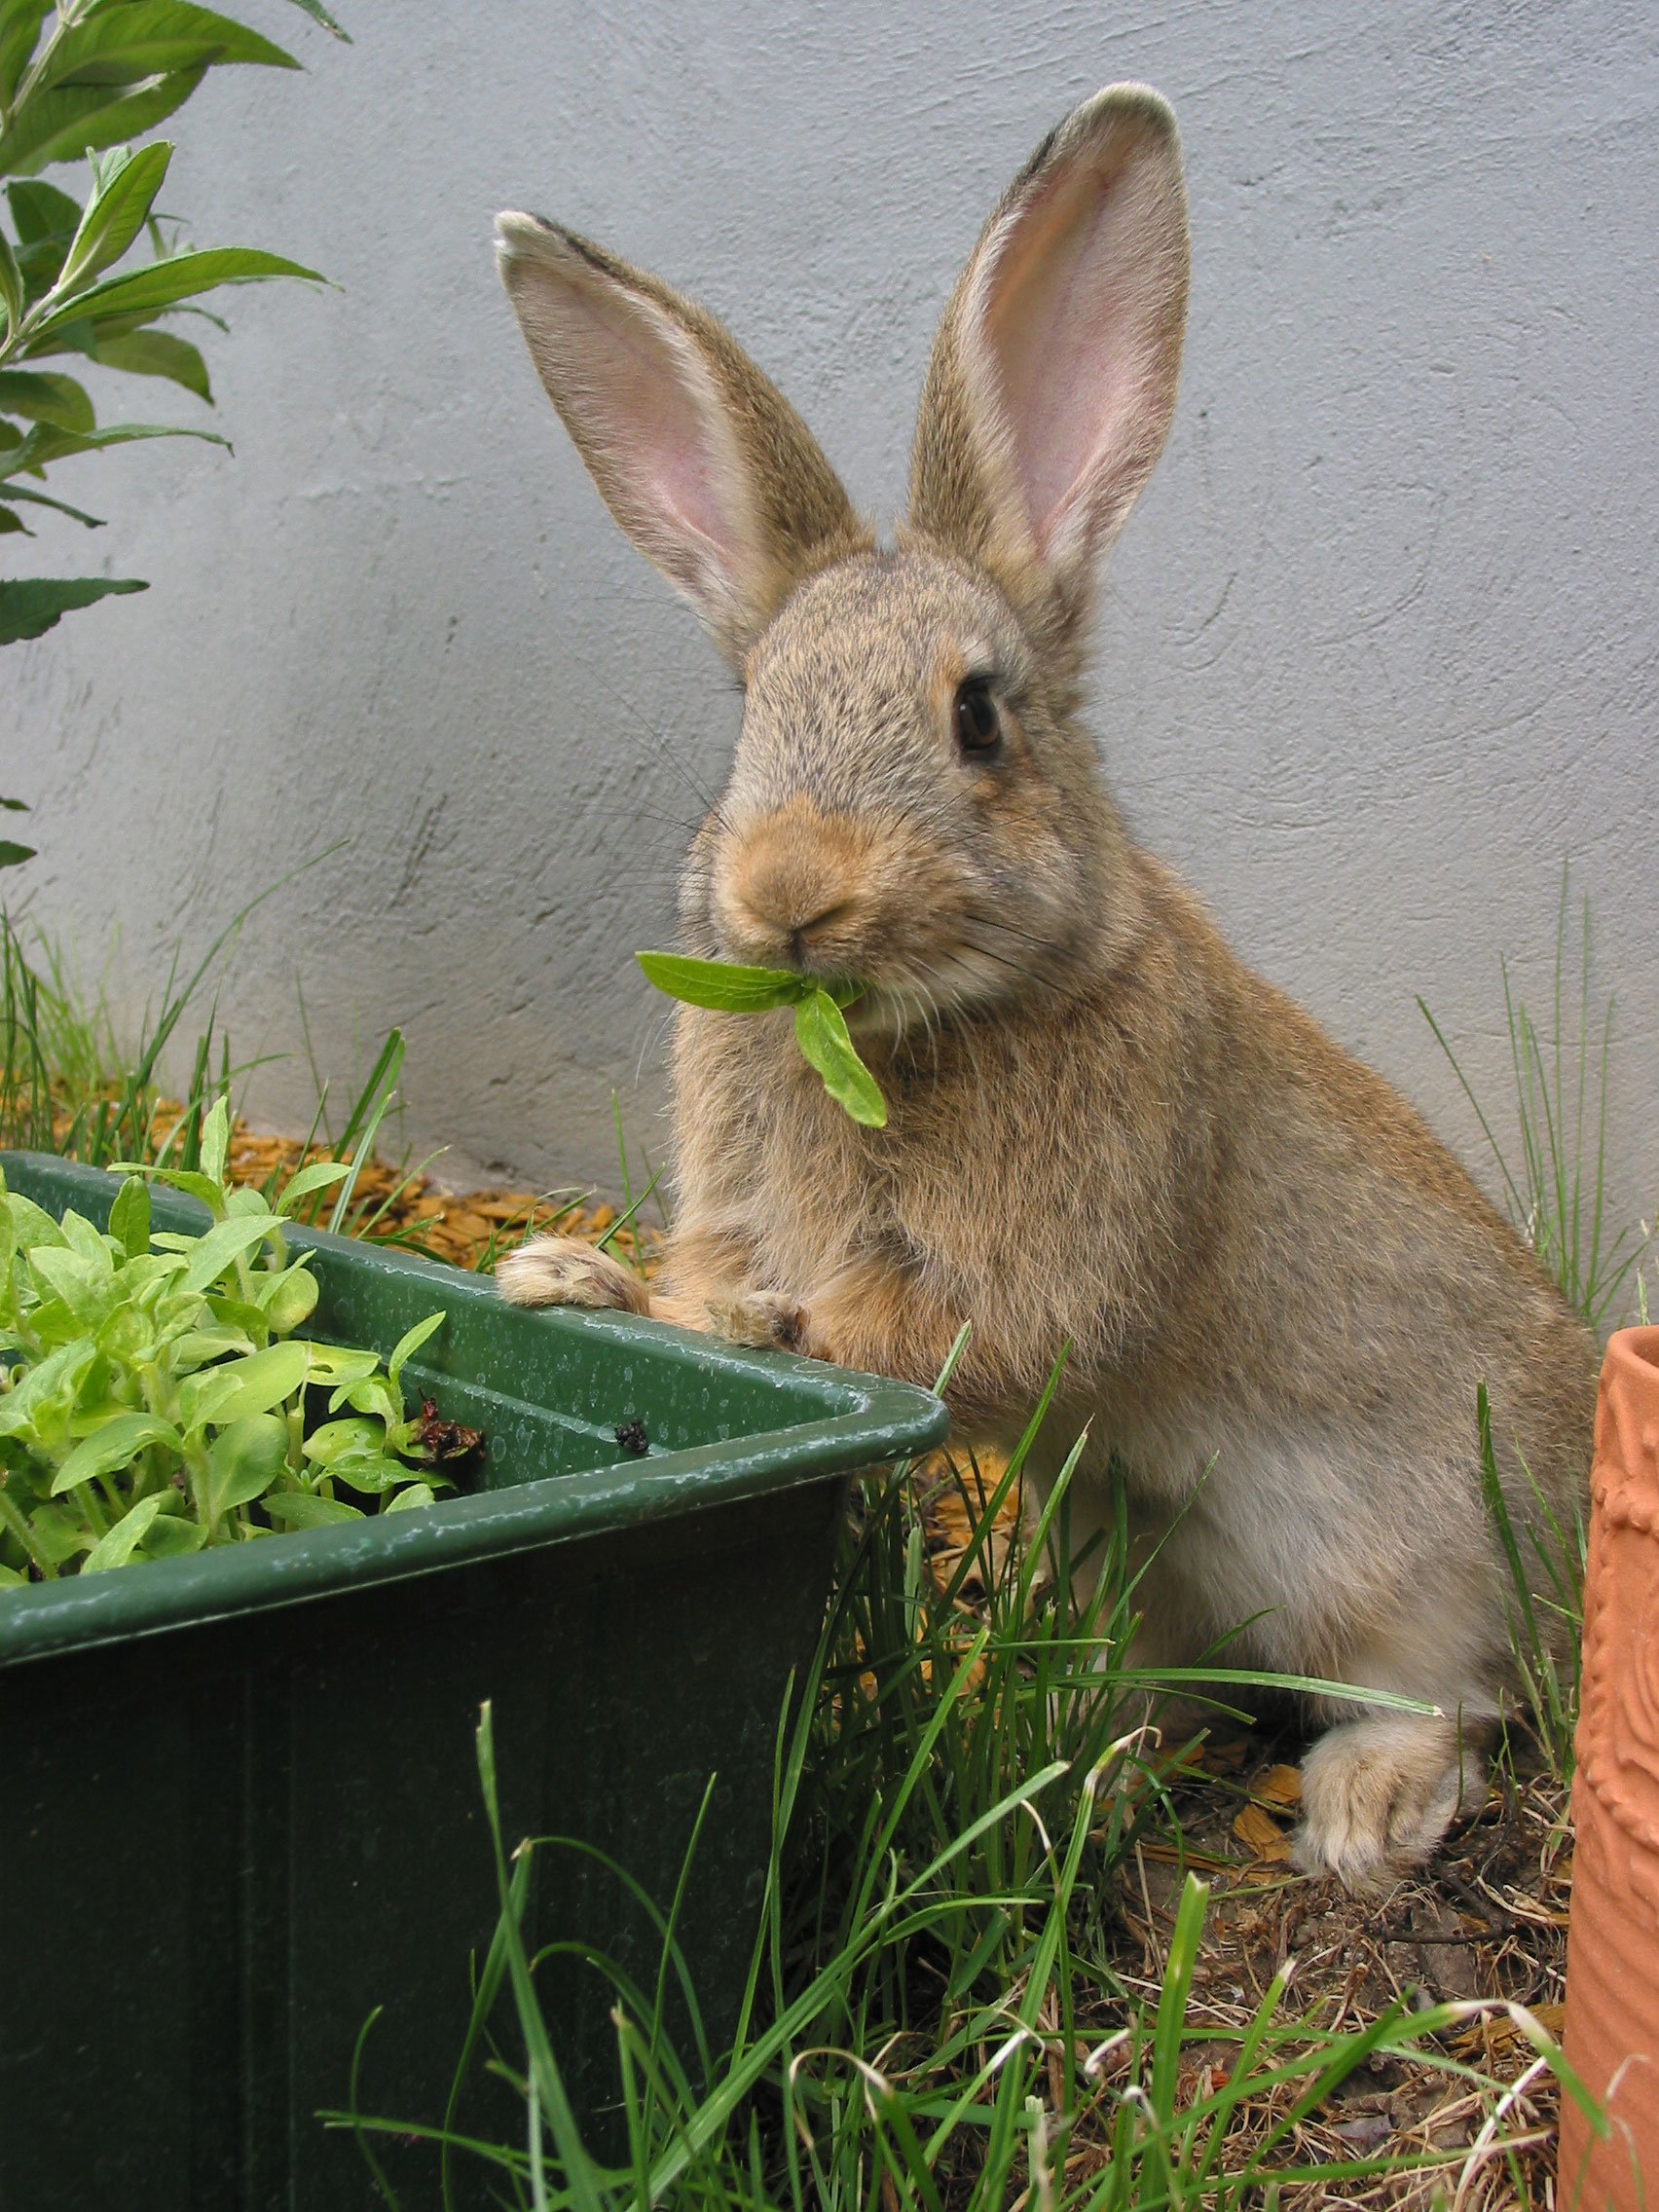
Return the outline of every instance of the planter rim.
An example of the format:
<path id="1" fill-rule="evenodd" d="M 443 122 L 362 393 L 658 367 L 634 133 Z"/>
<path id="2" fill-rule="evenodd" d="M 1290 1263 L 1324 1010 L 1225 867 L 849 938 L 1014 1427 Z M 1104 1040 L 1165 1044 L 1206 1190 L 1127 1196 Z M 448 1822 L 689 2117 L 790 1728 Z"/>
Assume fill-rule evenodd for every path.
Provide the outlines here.
<path id="1" fill-rule="evenodd" d="M 620 1528 L 664 1521 L 923 1452 L 944 1440 L 950 1418 L 940 1398 L 911 1385 L 784 1353 L 754 1350 L 639 1316 L 564 1308 L 528 1312 L 503 1306 L 491 1281 L 415 1255 L 295 1225 L 284 1225 L 287 1244 L 413 1278 L 447 1308 L 478 1302 L 515 1319 L 508 1325 L 601 1341 L 622 1357 L 648 1348 L 660 1368 L 757 1378 L 814 1403 L 819 1418 L 585 1471 L 578 1469 L 437 1501 L 429 1507 L 309 1530 L 0 1592 L 0 1672 L 12 1666 L 464 1566 Z M 0 1169 L 66 1176 L 92 1201 L 112 1196 L 119 1179 L 50 1155 L 0 1152 Z M 193 1200 L 177 1205 L 205 1219 Z"/>
<path id="2" fill-rule="evenodd" d="M 1649 1383 L 1655 1379 L 1646 1371 L 1659 1369 L 1659 1324 L 1628 1327 L 1617 1331 L 1608 1339 L 1604 1355 L 1604 1367 L 1618 1369 L 1634 1380 L 1640 1378 Z"/>

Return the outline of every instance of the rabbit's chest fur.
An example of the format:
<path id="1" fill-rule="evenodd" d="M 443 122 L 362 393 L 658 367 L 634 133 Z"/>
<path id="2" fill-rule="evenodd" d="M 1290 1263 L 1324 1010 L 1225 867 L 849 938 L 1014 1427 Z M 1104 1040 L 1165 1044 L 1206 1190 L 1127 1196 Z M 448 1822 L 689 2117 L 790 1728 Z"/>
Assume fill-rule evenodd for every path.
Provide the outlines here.
<path id="1" fill-rule="evenodd" d="M 682 1219 L 688 1251 L 703 1231 L 754 1287 L 785 1292 L 807 1311 L 813 1350 L 843 1363 L 931 1383 L 963 1321 L 974 1329 L 952 1397 L 961 1427 L 991 1439 L 1018 1432 L 1063 1346 L 1069 1347 L 1056 1455 L 1089 1421 L 1093 1468 L 1116 1453 L 1150 1522 L 1185 1506 L 1184 1555 L 1201 1561 L 1209 1530 L 1224 1552 L 1230 1599 L 1365 1581 L 1356 1558 L 1397 1572 L 1402 1504 L 1417 1518 L 1413 1547 L 1462 1561 L 1481 1536 L 1471 1444 L 1478 1382 L 1552 1497 L 1577 1496 L 1594 1373 L 1588 1339 L 1522 1247 L 1407 1104 L 1234 957 L 1191 898 L 1140 857 L 1148 922 L 1129 957 L 1093 986 L 914 1041 L 878 1068 L 891 1109 L 886 1130 L 854 1127 L 797 1056 L 784 1016 L 744 1022 L 686 1016 L 678 1052 Z"/>

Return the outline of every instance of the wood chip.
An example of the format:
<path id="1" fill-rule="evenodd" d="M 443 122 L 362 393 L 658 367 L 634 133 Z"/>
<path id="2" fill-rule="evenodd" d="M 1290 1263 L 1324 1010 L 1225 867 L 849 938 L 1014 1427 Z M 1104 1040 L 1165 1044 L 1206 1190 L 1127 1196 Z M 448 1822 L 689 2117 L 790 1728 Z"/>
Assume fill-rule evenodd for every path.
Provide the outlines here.
<path id="1" fill-rule="evenodd" d="M 1287 1835 L 1271 1815 L 1255 1802 L 1247 1802 L 1233 1822 L 1233 1833 L 1249 1848 L 1257 1861 L 1280 1862 L 1290 1859 L 1290 1843 Z"/>
<path id="2" fill-rule="evenodd" d="M 1281 1764 L 1272 1767 L 1253 1782 L 1250 1788 L 1250 1796 L 1255 1803 L 1275 1811 L 1285 1812 L 1300 1806 L 1302 1795 L 1302 1783 L 1299 1768 Z"/>

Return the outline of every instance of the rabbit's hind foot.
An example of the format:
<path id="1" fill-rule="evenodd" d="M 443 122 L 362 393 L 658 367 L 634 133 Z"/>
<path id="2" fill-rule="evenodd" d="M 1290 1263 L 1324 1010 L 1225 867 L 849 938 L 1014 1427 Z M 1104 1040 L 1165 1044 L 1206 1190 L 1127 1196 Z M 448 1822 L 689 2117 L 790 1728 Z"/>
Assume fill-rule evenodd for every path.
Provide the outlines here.
<path id="1" fill-rule="evenodd" d="M 1294 1862 L 1305 1873 L 1336 1875 L 1352 1893 L 1377 1894 L 1430 1858 L 1456 1817 L 1476 1810 L 1485 1795 L 1485 1764 L 1480 1750 L 1455 1716 L 1375 1714 L 1332 1727 L 1318 1740 L 1302 1763 L 1304 1819 L 1293 1841 Z"/>

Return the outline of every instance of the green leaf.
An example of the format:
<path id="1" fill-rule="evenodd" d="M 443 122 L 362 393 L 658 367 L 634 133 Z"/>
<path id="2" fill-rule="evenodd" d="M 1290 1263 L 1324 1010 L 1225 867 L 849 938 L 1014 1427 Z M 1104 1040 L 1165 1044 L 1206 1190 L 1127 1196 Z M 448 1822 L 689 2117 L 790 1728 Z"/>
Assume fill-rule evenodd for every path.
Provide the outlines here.
<path id="1" fill-rule="evenodd" d="M 374 1376 L 380 1364 L 377 1354 L 369 1350 L 313 1343 L 306 1346 L 312 1362 L 309 1380 L 314 1383 L 351 1385 Z"/>
<path id="2" fill-rule="evenodd" d="M 351 1163 L 348 1161 L 317 1161 L 298 1170 L 283 1187 L 276 1198 L 275 1208 L 278 1215 L 287 1218 L 298 1201 L 316 1191 L 332 1187 L 352 1173 Z"/>
<path id="3" fill-rule="evenodd" d="M 20 1193 L 8 1193 L 6 1210 L 16 1231 L 19 1248 L 68 1244 L 68 1240 L 58 1221 Z M 7 802 L 12 807 L 18 802 Z"/>
<path id="4" fill-rule="evenodd" d="M 256 1336 L 220 1315 L 220 1326 L 199 1320 L 171 1342 L 173 1372 L 180 1378 L 198 1373 L 225 1359 L 246 1355 L 265 1346 L 268 1334 L 261 1326 Z M 213 1300 L 214 1307 L 236 1308 L 237 1301 Z M 108 1339 L 100 1339 L 101 1346 Z"/>
<path id="5" fill-rule="evenodd" d="M 336 1414 L 348 1404 L 355 1411 L 376 1419 L 388 1430 L 401 1420 L 401 1406 L 393 1397 L 386 1378 L 373 1376 L 342 1386 L 334 1390 L 329 1401 L 329 1414 Z"/>
<path id="6" fill-rule="evenodd" d="M 394 1347 L 387 1364 L 388 1381 L 394 1393 L 398 1390 L 402 1371 L 408 1360 L 443 1324 L 447 1315 L 441 1310 L 428 1316 L 406 1332 Z"/>
<path id="7" fill-rule="evenodd" d="M 271 1288 L 257 1282 L 256 1288 L 266 1324 L 274 1335 L 284 1337 L 308 1320 L 317 1305 L 318 1286 L 303 1258 L 273 1278 Z"/>
<path id="8" fill-rule="evenodd" d="M 31 326 L 30 339 L 45 336 L 61 325 L 82 317 L 154 312 L 226 283 L 292 277 L 317 282 L 325 281 L 316 271 L 261 249 L 228 247 L 186 251 L 155 261 L 140 270 L 107 278 L 83 292 Z"/>
<path id="9" fill-rule="evenodd" d="M 321 0 L 292 0 L 302 11 L 338 39 L 345 43 L 351 43 L 349 35 L 330 13 L 321 4 Z"/>
<path id="10" fill-rule="evenodd" d="M 410 1471 L 405 1464 L 379 1452 L 356 1451 L 340 1455 L 329 1464 L 328 1471 L 331 1478 L 366 1494 L 384 1494 L 408 1479 Z"/>
<path id="11" fill-rule="evenodd" d="M 130 1259 L 148 1253 L 151 1220 L 150 1189 L 142 1177 L 130 1176 L 126 1179 L 112 1205 L 109 1220 L 109 1232 Z"/>
<path id="12" fill-rule="evenodd" d="M 65 249 L 81 219 L 80 203 L 55 186 L 36 179 L 18 179 L 7 186 L 7 194 L 20 245 L 30 247 L 52 240 L 61 240 Z"/>
<path id="13" fill-rule="evenodd" d="M 321 1423 L 304 1442 L 304 1456 L 326 1468 L 344 1455 L 379 1453 L 384 1442 L 384 1426 L 377 1421 L 355 1417 L 349 1417 Z"/>
<path id="14" fill-rule="evenodd" d="M 881 1090 L 853 1047 L 842 1013 L 829 993 L 821 989 L 795 1007 L 796 1041 L 803 1055 L 819 1073 L 830 1097 L 840 1104 L 853 1121 L 866 1126 L 881 1127 L 887 1124 L 887 1106 Z"/>
<path id="15" fill-rule="evenodd" d="M 430 1485 L 424 1481 L 417 1481 L 410 1484 L 386 1502 L 382 1510 L 387 1513 L 424 1507 L 436 1503 L 435 1494 Z"/>
<path id="16" fill-rule="evenodd" d="M 25 1436 L 51 1454 L 73 1447 L 68 1425 L 79 1390 L 96 1355 L 95 1345 L 83 1336 L 62 1344 L 26 1371 L 0 1398 L 0 1435 Z"/>
<path id="17" fill-rule="evenodd" d="M 0 371 L 0 408 L 32 421 L 46 423 L 72 432 L 88 432 L 96 428 L 92 403 L 84 388 L 71 378 L 55 372 L 9 369 Z"/>
<path id="18" fill-rule="evenodd" d="M 38 637 L 56 624 L 62 613 L 89 606 L 107 596 L 141 591 L 150 587 L 138 579 L 57 579 L 0 580 L 0 645 Z"/>
<path id="19" fill-rule="evenodd" d="M 254 1250 L 271 1235 L 276 1218 L 265 1213 L 255 1217 L 242 1216 L 217 1223 L 193 1242 L 189 1254 L 189 1263 L 180 1284 L 185 1291 L 203 1293 L 240 1258 Z"/>
<path id="20" fill-rule="evenodd" d="M 222 1189 L 224 1184 L 230 1134 L 230 1110 L 228 1098 L 221 1093 L 203 1122 L 200 1139 L 201 1170 L 209 1181 Z"/>
<path id="21" fill-rule="evenodd" d="M 0 868 L 20 865 L 35 856 L 37 849 L 10 840 L 0 839 Z"/>
<path id="22" fill-rule="evenodd" d="M 9 106 L 24 67 L 35 50 L 42 21 L 52 0 L 5 0 L 0 6 L 0 110 Z"/>
<path id="23" fill-rule="evenodd" d="M 81 159 L 91 151 L 141 137 L 184 103 L 203 79 L 206 64 L 160 75 L 129 92 L 105 86 L 61 87 L 34 94 L 13 113 L 10 124 L 0 134 L 0 172 L 24 177 L 52 164 Z"/>
<path id="24" fill-rule="evenodd" d="M 167 1185 L 206 1205 L 216 1220 L 224 1218 L 224 1195 L 218 1186 L 197 1170 L 154 1168 L 145 1163 L 121 1161 L 113 1163 L 115 1171 L 136 1174 Z M 168 1233 L 155 1239 L 166 1249 L 192 1249 L 194 1238 Z"/>
<path id="25" fill-rule="evenodd" d="M 202 1549 L 206 1541 L 207 1531 L 204 1525 L 167 1508 L 165 1494 L 162 1499 L 162 1509 L 152 1521 L 142 1540 L 141 1556 L 150 1560 L 182 1556 Z"/>
<path id="26" fill-rule="evenodd" d="M 150 1414 L 129 1413 L 115 1416 L 75 1446 L 58 1469 L 52 1483 L 52 1495 L 57 1496 L 89 1480 L 121 1471 L 130 1466 L 140 1452 L 153 1444 L 163 1444 L 174 1451 L 182 1451 L 182 1439 L 175 1426 Z"/>
<path id="27" fill-rule="evenodd" d="M 29 1516 L 28 1526 L 35 1546 L 55 1565 L 92 1549 L 97 1537 L 71 1505 L 59 1502 L 39 1505 Z"/>
<path id="28" fill-rule="evenodd" d="M 81 1570 L 83 1574 L 105 1570 L 125 1565 L 161 1511 L 164 1502 L 161 1495 L 153 1493 L 139 1501 L 109 1530 L 84 1561 Z"/>
<path id="29" fill-rule="evenodd" d="M 0 307 L 4 312 L 8 328 L 14 328 L 21 319 L 24 298 L 23 278 L 9 239 L 0 231 Z"/>
<path id="30" fill-rule="evenodd" d="M 708 1010 L 740 1013 L 757 1013 L 804 1001 L 819 988 L 816 979 L 799 974 L 648 951 L 635 954 L 648 981 L 657 989 L 683 1002 Z"/>
<path id="31" fill-rule="evenodd" d="M 102 1265 L 83 1252 L 41 1246 L 27 1254 L 28 1271 L 46 1291 L 60 1301 L 78 1328 L 96 1329 L 106 1317 L 112 1301 L 113 1272 L 106 1248 L 100 1254 Z"/>
<path id="32" fill-rule="evenodd" d="M 59 1225 L 69 1248 L 96 1265 L 101 1272 L 110 1267 L 106 1236 L 90 1219 L 74 1209 L 68 1209 L 61 1216 Z"/>
<path id="33" fill-rule="evenodd" d="M 14 482 L 4 483 L 2 496 L 8 501 L 21 501 L 46 507 L 74 519 L 86 526 L 92 529 L 104 527 L 102 520 L 55 498 Z"/>
<path id="34" fill-rule="evenodd" d="M 295 58 L 244 24 L 185 0 L 126 0 L 125 4 L 90 12 L 58 40 L 39 81 L 42 90 L 70 85 L 123 86 L 166 73 L 232 62 L 298 68 Z"/>
<path id="35" fill-rule="evenodd" d="M 161 140 L 131 155 L 111 172 L 107 171 L 83 216 L 51 297 L 66 296 L 84 290 L 101 272 L 123 256 L 145 224 L 171 161 L 172 146 Z"/>
<path id="36" fill-rule="evenodd" d="M 220 1516 L 264 1495 L 285 1466 L 287 1436 L 286 1423 L 274 1413 L 266 1412 L 231 1420 L 215 1437 L 207 1452 L 207 1496 L 210 1519 L 216 1521 Z"/>
<path id="37" fill-rule="evenodd" d="M 271 1518 L 297 1529 L 314 1528 L 366 1517 L 360 1509 L 342 1500 L 326 1498 L 304 1493 L 277 1493 L 263 1499 L 264 1509 Z"/>
<path id="38" fill-rule="evenodd" d="M 0 478 L 27 469 L 41 470 L 56 461 L 125 443 L 163 437 L 188 437 L 228 447 L 229 441 L 219 434 L 185 426 L 135 424 L 121 424 L 86 433 L 61 430 L 49 424 L 35 424 L 20 444 L 0 454 Z"/>
<path id="39" fill-rule="evenodd" d="M 179 1389 L 180 1410 L 187 1425 L 194 1429 L 208 1421 L 220 1427 L 274 1409 L 305 1383 L 311 1367 L 311 1347 L 303 1342 L 289 1342 L 270 1346 L 189 1379 Z"/>
<path id="40" fill-rule="evenodd" d="M 94 357 L 100 364 L 125 373 L 164 377 L 183 387 L 207 403 L 213 404 L 207 368 L 199 349 L 172 334 L 158 330 L 138 329 L 124 334 L 96 335 Z"/>

